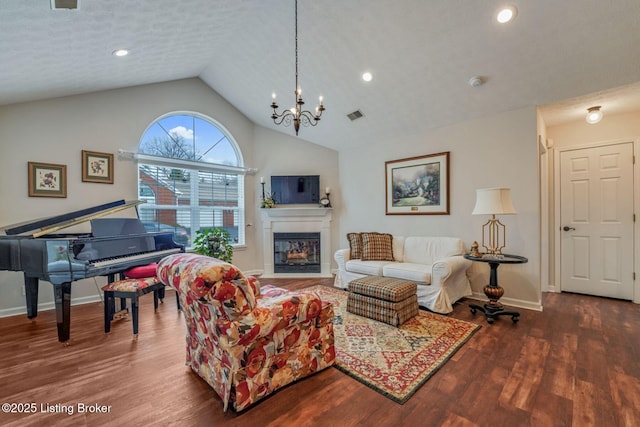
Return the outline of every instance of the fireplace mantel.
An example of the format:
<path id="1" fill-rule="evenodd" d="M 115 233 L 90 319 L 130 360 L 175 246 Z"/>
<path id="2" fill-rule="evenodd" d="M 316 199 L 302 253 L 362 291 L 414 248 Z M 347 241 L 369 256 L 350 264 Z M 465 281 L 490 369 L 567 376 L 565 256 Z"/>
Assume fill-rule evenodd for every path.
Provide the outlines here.
<path id="1" fill-rule="evenodd" d="M 278 207 L 276 208 L 265 208 L 261 209 L 263 229 L 263 248 L 264 270 L 262 277 L 268 278 L 287 277 L 331 277 L 331 231 L 332 209 L 319 207 Z M 321 273 L 274 273 L 274 247 L 273 233 L 291 233 L 294 232 L 320 232 Z"/>
<path id="2" fill-rule="evenodd" d="M 325 216 L 331 214 L 332 208 L 314 207 L 282 207 L 278 208 L 262 208 L 263 216 L 274 217 L 296 217 L 319 216 Z"/>

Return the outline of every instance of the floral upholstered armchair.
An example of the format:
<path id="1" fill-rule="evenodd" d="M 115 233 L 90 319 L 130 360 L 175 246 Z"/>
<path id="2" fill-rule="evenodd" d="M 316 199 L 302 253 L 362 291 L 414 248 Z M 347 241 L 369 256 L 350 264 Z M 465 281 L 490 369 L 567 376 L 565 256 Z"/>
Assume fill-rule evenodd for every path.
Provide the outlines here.
<path id="1" fill-rule="evenodd" d="M 186 363 L 215 390 L 223 402 L 225 412 L 230 405 L 236 411 L 242 410 L 283 386 L 333 365 L 335 361 L 332 305 L 321 301 L 317 294 L 302 291 L 294 292 L 272 286 L 265 286 L 261 289 L 258 280 L 251 276 L 246 276 L 233 265 L 210 257 L 181 253 L 166 257 L 158 264 L 157 275 L 163 283 L 176 289 L 186 321 Z"/>

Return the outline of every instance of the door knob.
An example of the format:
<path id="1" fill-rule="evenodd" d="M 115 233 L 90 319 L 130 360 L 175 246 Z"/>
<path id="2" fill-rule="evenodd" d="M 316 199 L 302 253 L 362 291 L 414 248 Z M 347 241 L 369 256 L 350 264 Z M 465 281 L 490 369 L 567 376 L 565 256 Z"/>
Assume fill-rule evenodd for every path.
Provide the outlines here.
<path id="1" fill-rule="evenodd" d="M 564 226 L 563 229 L 565 231 L 575 230 L 575 228 L 574 227 Z"/>

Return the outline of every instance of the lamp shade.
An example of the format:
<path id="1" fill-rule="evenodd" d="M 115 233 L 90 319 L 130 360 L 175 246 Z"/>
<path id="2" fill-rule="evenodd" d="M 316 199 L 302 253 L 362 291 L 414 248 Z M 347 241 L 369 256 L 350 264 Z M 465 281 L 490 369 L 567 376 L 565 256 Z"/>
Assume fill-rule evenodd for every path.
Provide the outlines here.
<path id="1" fill-rule="evenodd" d="M 476 203 L 472 213 L 474 215 L 516 214 L 516 212 L 512 204 L 510 189 L 508 188 L 489 188 L 485 189 L 476 189 Z"/>

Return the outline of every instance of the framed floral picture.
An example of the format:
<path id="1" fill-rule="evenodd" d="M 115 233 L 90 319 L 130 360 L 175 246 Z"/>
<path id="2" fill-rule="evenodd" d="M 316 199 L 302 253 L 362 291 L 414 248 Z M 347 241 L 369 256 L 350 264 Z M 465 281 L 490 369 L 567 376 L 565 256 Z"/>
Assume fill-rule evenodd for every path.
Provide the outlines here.
<path id="1" fill-rule="evenodd" d="M 385 162 L 386 208 L 386 215 L 449 215 L 449 151 L 428 155 L 389 161 Z"/>
<path id="2" fill-rule="evenodd" d="M 113 167 L 114 156 L 113 154 L 82 150 L 82 181 L 87 182 L 113 184 L 114 180 Z"/>
<path id="3" fill-rule="evenodd" d="M 67 192 L 66 165 L 51 164 L 47 163 L 28 162 L 28 197 L 50 197 L 67 198 Z"/>

